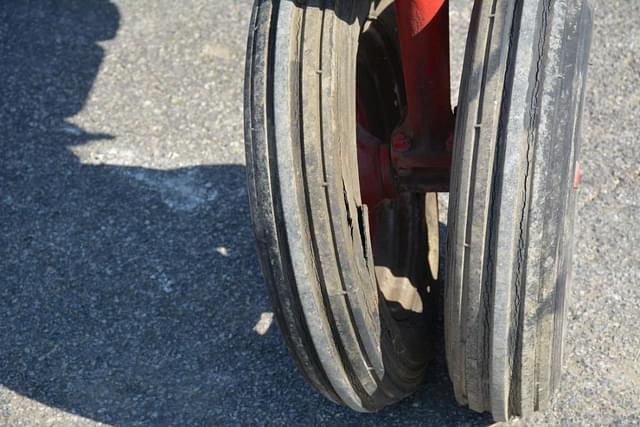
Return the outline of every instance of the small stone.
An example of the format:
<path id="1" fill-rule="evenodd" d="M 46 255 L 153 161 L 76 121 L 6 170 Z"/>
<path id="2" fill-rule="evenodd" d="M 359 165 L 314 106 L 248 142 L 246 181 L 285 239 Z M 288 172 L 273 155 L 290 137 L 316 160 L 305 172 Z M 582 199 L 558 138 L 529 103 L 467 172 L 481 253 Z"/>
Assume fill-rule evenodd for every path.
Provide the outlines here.
<path id="1" fill-rule="evenodd" d="M 216 252 L 222 256 L 227 257 L 229 256 L 228 250 L 224 247 L 221 246 L 216 248 Z"/>
<path id="2" fill-rule="evenodd" d="M 256 324 L 253 329 L 257 334 L 262 336 L 266 334 L 271 325 L 273 321 L 273 316 L 274 316 L 273 312 L 262 312 L 260 318 Z"/>

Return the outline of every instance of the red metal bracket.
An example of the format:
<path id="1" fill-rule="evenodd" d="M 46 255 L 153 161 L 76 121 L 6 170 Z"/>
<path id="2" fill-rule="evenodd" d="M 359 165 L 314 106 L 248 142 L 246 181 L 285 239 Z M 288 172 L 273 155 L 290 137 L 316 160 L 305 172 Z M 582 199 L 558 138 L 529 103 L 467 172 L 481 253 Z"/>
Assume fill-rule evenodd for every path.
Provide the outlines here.
<path id="1" fill-rule="evenodd" d="M 454 119 L 450 101 L 449 32 L 448 0 L 395 0 L 395 4 L 407 107 L 402 123 L 392 133 L 390 141 L 382 141 L 369 133 L 368 122 L 359 94 L 357 101 L 358 139 L 358 159 L 362 198 L 371 207 L 386 199 L 392 198 L 401 192 L 446 192 L 449 188 L 449 182 Z"/>
<path id="2" fill-rule="evenodd" d="M 392 137 L 391 146 L 391 162 L 399 177 L 400 190 L 427 192 L 434 191 L 448 191 L 452 136 L 454 120 L 450 100 L 449 31 L 448 0 L 400 0 L 395 2 L 398 29 L 407 103 L 406 117 L 402 125 L 397 128 Z"/>

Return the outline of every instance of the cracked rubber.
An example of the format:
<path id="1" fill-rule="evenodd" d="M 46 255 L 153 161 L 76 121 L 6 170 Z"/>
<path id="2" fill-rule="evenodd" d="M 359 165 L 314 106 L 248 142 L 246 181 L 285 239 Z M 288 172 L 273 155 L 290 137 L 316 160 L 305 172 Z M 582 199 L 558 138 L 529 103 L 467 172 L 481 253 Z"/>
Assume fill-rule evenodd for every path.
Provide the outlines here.
<path id="1" fill-rule="evenodd" d="M 575 206 L 574 177 L 580 137 L 580 126 L 591 31 L 591 5 L 585 0 L 476 0 L 468 35 L 456 121 L 452 177 L 450 193 L 445 301 L 445 328 L 447 363 L 457 400 L 476 411 L 489 411 L 498 422 L 545 408 L 558 384 L 561 371 L 568 288 L 571 276 L 572 235 Z"/>
<path id="2" fill-rule="evenodd" d="M 361 412 L 375 411 L 412 393 L 423 379 L 429 354 L 430 298 L 424 299 L 425 311 L 399 322 L 382 300 L 377 284 L 370 240 L 367 208 L 360 199 L 356 151 L 356 56 L 359 36 L 365 22 L 378 18 L 380 12 L 393 6 L 390 1 L 347 0 L 298 2 L 258 0 L 255 4 L 249 34 L 245 84 L 245 133 L 248 183 L 253 223 L 261 263 L 279 325 L 294 361 L 308 382 L 329 399 Z M 413 231 L 419 255 L 414 277 L 426 283 L 428 276 L 426 241 L 429 217 L 437 230 L 437 208 L 435 196 L 411 196 L 404 228 Z"/>

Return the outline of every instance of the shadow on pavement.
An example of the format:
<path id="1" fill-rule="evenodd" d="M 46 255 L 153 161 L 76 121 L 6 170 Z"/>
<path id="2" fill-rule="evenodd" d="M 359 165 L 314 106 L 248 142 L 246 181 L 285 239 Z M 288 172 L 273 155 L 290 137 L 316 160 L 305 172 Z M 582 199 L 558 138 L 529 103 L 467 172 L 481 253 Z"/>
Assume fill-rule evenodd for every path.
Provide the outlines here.
<path id="1" fill-rule="evenodd" d="M 0 4 L 0 139 L 0 385 L 38 402 L 97 421 L 117 425 L 311 424 L 330 420 L 335 424 L 488 423 L 488 419 L 456 407 L 440 354 L 433 368 L 438 371 L 418 395 L 377 415 L 358 415 L 327 402 L 306 386 L 293 367 L 275 326 L 263 337 L 251 330 L 263 311 L 271 311 L 256 258 L 246 199 L 243 165 L 193 167 L 167 171 L 81 164 L 68 147 L 117 136 L 90 134 L 64 121 L 82 110 L 105 54 L 97 42 L 115 37 L 121 20 L 116 5 L 105 0 L 23 2 L 15 0 Z"/>

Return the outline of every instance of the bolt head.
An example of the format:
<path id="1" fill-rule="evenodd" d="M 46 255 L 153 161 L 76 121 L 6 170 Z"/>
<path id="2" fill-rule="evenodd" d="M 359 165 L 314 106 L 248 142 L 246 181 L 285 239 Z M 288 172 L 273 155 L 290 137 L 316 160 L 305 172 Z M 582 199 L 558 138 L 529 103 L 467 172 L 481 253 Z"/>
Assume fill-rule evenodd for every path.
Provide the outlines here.
<path id="1" fill-rule="evenodd" d="M 409 137 L 405 133 L 401 131 L 397 131 L 392 135 L 392 139 L 391 144 L 393 150 L 397 152 L 403 152 L 408 151 L 411 147 L 411 141 Z"/>

